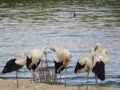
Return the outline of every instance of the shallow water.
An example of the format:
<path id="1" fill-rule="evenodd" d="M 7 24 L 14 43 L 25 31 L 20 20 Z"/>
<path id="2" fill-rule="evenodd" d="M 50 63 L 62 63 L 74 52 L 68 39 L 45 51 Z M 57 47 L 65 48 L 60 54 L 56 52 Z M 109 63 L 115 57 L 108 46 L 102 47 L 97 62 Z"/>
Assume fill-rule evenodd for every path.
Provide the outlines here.
<path id="1" fill-rule="evenodd" d="M 118 0 L 110 0 L 106 1 L 102 0 L 91 1 L 87 0 L 82 1 L 74 0 L 66 0 L 58 1 L 60 0 L 53 1 L 45 0 L 20 0 L 22 1 L 13 0 L 11 1 L 8 0 L 4 1 L 0 1 L 0 72 L 2 71 L 3 67 L 8 60 L 17 56 L 22 52 L 24 52 L 28 53 L 31 49 L 35 48 L 39 48 L 43 46 L 46 46 L 55 45 L 59 47 L 65 47 L 69 49 L 71 51 L 72 55 L 72 60 L 68 67 L 67 74 L 67 85 L 81 86 L 86 85 L 86 73 L 74 74 L 73 72 L 77 61 L 81 58 L 88 55 L 90 47 L 94 45 L 96 42 L 100 42 L 102 44 L 102 48 L 106 48 L 108 50 L 110 59 L 110 64 L 106 66 L 106 79 L 103 83 L 102 81 L 102 86 L 105 86 L 120 87 L 120 60 L 119 62 L 120 54 L 120 1 Z M 29 79 L 31 75 L 30 74 L 28 70 L 24 67 L 19 74 L 19 78 Z M 55 56 L 55 54 L 48 49 L 45 51 L 48 52 L 48 59 L 50 63 L 51 64 L 48 65 L 53 66 L 53 60 Z M 0 73 L 0 77 L 3 78 L 15 78 L 15 72 L 13 72 L 5 75 L 4 75 Z M 95 85 L 94 74 L 90 73 L 89 85 Z M 74 12 L 76 13 L 76 17 L 73 16 Z M 99 84 L 101 83 L 99 80 Z M 64 77 L 64 75 L 61 76 Z"/>

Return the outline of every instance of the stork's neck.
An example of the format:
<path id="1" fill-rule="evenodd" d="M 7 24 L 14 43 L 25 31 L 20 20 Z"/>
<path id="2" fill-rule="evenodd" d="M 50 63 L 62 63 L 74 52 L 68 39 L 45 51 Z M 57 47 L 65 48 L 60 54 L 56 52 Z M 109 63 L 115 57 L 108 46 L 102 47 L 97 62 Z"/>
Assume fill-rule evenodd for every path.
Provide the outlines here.
<path id="1" fill-rule="evenodd" d="M 59 48 L 58 49 L 55 45 L 54 48 L 54 52 L 56 52 L 60 49 Z"/>
<path id="2" fill-rule="evenodd" d="M 95 52 L 95 55 L 99 55 L 100 53 L 100 48 L 97 48 Z"/>
<path id="3" fill-rule="evenodd" d="M 44 50 L 48 47 L 42 47 L 41 50 L 44 51 L 46 51 Z"/>

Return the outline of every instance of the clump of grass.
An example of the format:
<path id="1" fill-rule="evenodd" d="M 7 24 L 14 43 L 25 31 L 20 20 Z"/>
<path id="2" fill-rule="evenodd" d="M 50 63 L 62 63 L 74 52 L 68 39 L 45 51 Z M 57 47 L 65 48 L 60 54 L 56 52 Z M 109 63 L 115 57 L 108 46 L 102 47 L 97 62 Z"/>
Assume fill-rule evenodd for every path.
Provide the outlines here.
<path id="1" fill-rule="evenodd" d="M 39 66 L 37 70 L 38 70 L 39 77 L 39 81 L 42 83 L 44 83 L 53 85 L 54 84 L 58 84 L 57 76 L 56 75 L 54 71 L 54 69 L 50 69 L 49 65 L 48 67 L 47 53 L 46 56 L 46 61 L 45 62 L 41 62 L 40 67 Z"/>
<path id="2" fill-rule="evenodd" d="M 57 78 L 53 71 L 53 69 L 50 71 L 49 67 L 47 70 L 46 67 L 40 67 L 38 68 L 39 78 L 41 83 L 53 84 L 57 84 L 58 82 Z"/>

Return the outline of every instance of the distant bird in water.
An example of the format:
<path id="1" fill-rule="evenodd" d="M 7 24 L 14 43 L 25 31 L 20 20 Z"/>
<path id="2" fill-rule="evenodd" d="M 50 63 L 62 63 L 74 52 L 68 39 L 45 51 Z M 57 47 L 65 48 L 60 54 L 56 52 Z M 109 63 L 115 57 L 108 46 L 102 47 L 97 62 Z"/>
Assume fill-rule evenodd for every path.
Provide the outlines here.
<path id="1" fill-rule="evenodd" d="M 86 81 L 87 84 L 86 89 L 88 90 L 88 85 L 89 73 L 92 69 L 94 60 L 94 53 L 93 49 L 95 48 L 91 48 L 90 51 L 90 55 L 79 60 L 78 61 L 75 68 L 74 72 L 76 73 L 80 73 L 87 72 L 87 76 Z"/>
<path id="2" fill-rule="evenodd" d="M 74 19 L 77 15 L 76 12 L 74 12 L 73 15 Z"/>
<path id="3" fill-rule="evenodd" d="M 26 67 L 30 70 L 32 75 L 31 82 L 33 81 L 36 82 L 35 75 L 35 71 L 39 64 L 44 54 L 44 52 L 47 47 L 43 47 L 40 49 L 35 49 L 31 50 L 31 51 L 27 57 Z"/>
<path id="4" fill-rule="evenodd" d="M 69 63 L 70 63 L 71 59 L 71 54 L 69 50 L 65 48 L 59 48 L 55 46 L 50 46 L 50 49 L 56 53 L 57 57 L 58 58 L 54 61 L 55 67 L 55 73 L 59 73 L 65 69 L 65 87 L 66 85 L 66 68 Z"/>
<path id="5" fill-rule="evenodd" d="M 18 79 L 17 73 L 19 70 L 20 69 L 26 64 L 26 57 L 24 53 L 22 53 L 21 56 L 14 59 L 10 59 L 6 64 L 4 67 L 3 71 L 2 72 L 3 74 L 8 73 L 14 71 L 16 71 L 16 78 L 17 84 L 17 88 L 19 88 Z"/>

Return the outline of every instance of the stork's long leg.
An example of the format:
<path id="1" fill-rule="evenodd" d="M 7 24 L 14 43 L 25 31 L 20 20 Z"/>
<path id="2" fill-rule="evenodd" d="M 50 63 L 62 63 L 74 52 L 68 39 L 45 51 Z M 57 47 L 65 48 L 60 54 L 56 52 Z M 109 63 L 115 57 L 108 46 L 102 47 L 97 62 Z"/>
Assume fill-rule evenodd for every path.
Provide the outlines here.
<path id="1" fill-rule="evenodd" d="M 61 83 L 61 74 L 60 72 L 59 81 L 59 86 Z"/>
<path id="2" fill-rule="evenodd" d="M 35 74 L 36 71 L 31 69 L 31 84 L 33 80 L 33 82 L 36 82 L 36 72 Z"/>
<path id="3" fill-rule="evenodd" d="M 36 70 L 33 70 L 33 81 L 36 82 L 37 82 L 36 77 Z"/>
<path id="4" fill-rule="evenodd" d="M 32 69 L 31 70 L 31 84 L 34 80 L 34 73 Z"/>
<path id="5" fill-rule="evenodd" d="M 86 81 L 87 87 L 86 85 L 86 90 L 88 90 L 88 81 L 89 77 L 89 73 L 88 71 Z"/>
<path id="6" fill-rule="evenodd" d="M 96 84 L 96 88 L 98 88 L 98 79 L 96 75 L 95 76 Z"/>
<path id="7" fill-rule="evenodd" d="M 66 75 L 67 69 L 65 67 L 65 88 L 66 86 Z"/>
<path id="8" fill-rule="evenodd" d="M 17 73 L 19 71 L 16 71 L 16 76 L 17 88 L 19 88 L 18 78 Z"/>
<path id="9" fill-rule="evenodd" d="M 35 83 L 39 82 L 38 77 L 38 73 L 36 72 L 38 72 L 36 68 L 34 71 L 34 82 L 37 82 Z"/>

